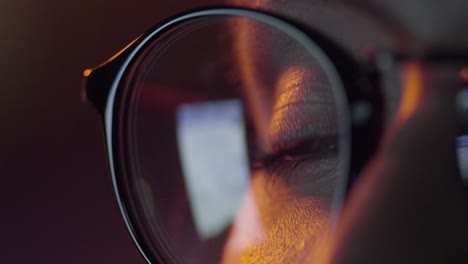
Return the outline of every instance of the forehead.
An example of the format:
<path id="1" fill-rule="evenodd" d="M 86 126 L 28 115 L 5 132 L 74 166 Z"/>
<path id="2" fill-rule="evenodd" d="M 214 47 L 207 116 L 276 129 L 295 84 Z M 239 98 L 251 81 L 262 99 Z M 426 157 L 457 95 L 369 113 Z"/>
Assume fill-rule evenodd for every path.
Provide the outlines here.
<path id="1" fill-rule="evenodd" d="M 468 17 L 465 13 L 468 9 L 468 1 L 462 0 L 377 0 L 350 0 L 346 1 L 334 0 L 258 0 L 254 1 L 242 0 L 227 0 L 231 3 L 242 6 L 258 8 L 293 17 L 321 32 L 328 36 L 357 55 L 361 54 L 363 48 L 370 45 L 383 48 L 419 51 L 426 49 L 445 49 L 468 50 Z"/>

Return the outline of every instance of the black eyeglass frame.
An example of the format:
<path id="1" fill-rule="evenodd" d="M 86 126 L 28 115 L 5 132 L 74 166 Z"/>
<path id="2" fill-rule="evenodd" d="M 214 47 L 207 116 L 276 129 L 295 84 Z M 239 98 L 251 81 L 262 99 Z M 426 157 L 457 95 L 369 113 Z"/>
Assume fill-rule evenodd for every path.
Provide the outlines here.
<path id="1" fill-rule="evenodd" d="M 341 178 L 342 190 L 337 190 L 339 200 L 343 200 L 367 160 L 371 157 L 377 146 L 381 132 L 383 115 L 383 103 L 380 86 L 379 70 L 373 62 L 359 62 L 350 56 L 340 47 L 323 35 L 311 28 L 289 18 L 268 12 L 242 8 L 235 8 L 223 7 L 221 8 L 205 8 L 201 10 L 193 10 L 170 18 L 158 24 L 132 42 L 120 52 L 98 67 L 85 71 L 85 82 L 82 95 L 85 102 L 89 102 L 96 108 L 103 122 L 108 154 L 109 165 L 112 176 L 114 188 L 119 206 L 126 225 L 136 245 L 148 263 L 160 263 L 164 261 L 150 252 L 156 252 L 160 255 L 165 254 L 159 249 L 150 249 L 150 242 L 143 230 L 139 229 L 136 224 L 138 220 L 132 212 L 130 197 L 125 197 L 123 175 L 128 172 L 126 157 L 121 149 L 125 147 L 125 142 L 121 142 L 121 127 L 124 122 L 129 98 L 130 91 L 125 90 L 125 80 L 133 64 L 137 63 L 139 57 L 152 42 L 165 32 L 175 26 L 192 19 L 210 16 L 237 16 L 248 17 L 258 21 L 279 25 L 287 30 L 304 37 L 327 57 L 323 59 L 333 63 L 331 71 L 336 73 L 340 84 L 334 87 L 342 87 L 342 91 L 334 91 L 345 96 L 345 101 L 338 103 L 339 107 L 343 107 L 342 112 L 348 115 L 345 131 L 349 131 L 350 145 L 348 150 L 344 150 L 350 159 L 348 168 L 347 179 Z M 353 120 L 353 111 L 363 105 L 369 110 L 366 116 Z"/>

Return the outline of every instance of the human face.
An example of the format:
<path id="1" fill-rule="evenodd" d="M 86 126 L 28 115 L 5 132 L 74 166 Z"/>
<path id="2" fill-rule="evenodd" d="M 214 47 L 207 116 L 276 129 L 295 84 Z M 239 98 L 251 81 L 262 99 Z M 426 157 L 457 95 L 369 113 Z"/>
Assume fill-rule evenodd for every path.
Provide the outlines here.
<path id="1" fill-rule="evenodd" d="M 394 66 L 388 73 L 385 86 L 386 118 L 385 134 L 378 152 L 361 175 L 361 179 L 350 195 L 348 205 L 338 227 L 338 231 L 326 246 L 323 253 L 323 263 L 334 260 L 338 263 L 382 263 L 382 257 L 401 263 L 402 258 L 408 258 L 410 263 L 443 263 L 457 260 L 463 263 L 467 258 L 468 239 L 466 199 L 457 166 L 454 139 L 460 132 L 457 128 L 456 111 L 454 102 L 461 83 L 460 73 L 463 63 L 453 65 L 428 63 L 415 61 Z M 468 28 L 468 21 L 462 10 L 468 9 L 468 3 L 461 1 L 449 1 L 437 6 L 436 1 L 426 2 L 382 1 L 377 4 L 369 1 L 330 2 L 290 1 L 256 1 L 255 6 L 290 15 L 324 32 L 356 56 L 362 58 L 367 56 L 366 48 L 388 49 L 419 53 L 434 49 L 465 53 L 468 49 L 468 37 L 460 32 Z M 240 1 L 234 1 L 242 5 L 251 5 Z"/>
<path id="2" fill-rule="evenodd" d="M 359 221 L 367 212 L 358 206 L 371 204 L 383 211 L 385 203 L 373 204 L 393 186 L 412 186 L 412 180 L 441 171 L 439 167 L 421 174 L 422 163 L 412 162 L 405 164 L 401 159 L 404 155 L 393 156 L 400 151 L 421 154 L 421 139 L 437 139 L 444 146 L 450 146 L 456 136 L 453 120 L 453 100 L 456 89 L 441 93 L 440 84 L 455 86 L 461 65 L 448 66 L 428 64 L 423 61 L 407 60 L 386 67 L 385 77 L 401 80 L 401 89 L 395 89 L 387 85 L 386 101 L 395 103 L 386 104 L 387 121 L 386 132 L 377 156 L 362 176 L 351 196 L 348 208 L 339 227 L 339 232 L 328 240 L 328 229 L 332 192 L 340 162 L 336 160 L 336 144 L 313 144 L 322 155 L 302 159 L 298 164 L 295 156 L 281 155 L 295 147 L 301 136 L 333 139 L 337 134 L 335 103 L 326 83 L 303 58 L 295 47 L 272 32 L 267 34 L 247 24 L 232 27 L 235 37 L 230 51 L 236 53 L 233 65 L 249 92 L 263 89 L 259 79 L 267 80 L 268 93 L 252 94 L 247 93 L 246 97 L 253 114 L 247 119 L 255 130 L 251 133 L 256 146 L 269 156 L 274 153 L 273 167 L 283 168 L 285 164 L 291 166 L 293 170 L 272 170 L 264 158 L 259 160 L 260 165 L 251 169 L 246 190 L 242 192 L 241 203 L 229 228 L 213 241 L 205 243 L 193 250 L 194 245 L 197 241 L 192 219 L 181 216 L 189 216 L 186 200 L 182 198 L 182 211 L 174 210 L 170 218 L 186 224 L 190 232 L 181 232 L 166 218 L 167 224 L 178 236 L 171 233 L 166 237 L 184 261 L 203 254 L 205 249 L 214 254 L 204 260 L 211 261 L 219 260 L 226 263 L 291 262 L 314 262 L 319 257 L 337 258 L 343 255 L 341 248 L 351 236 L 342 234 L 362 229 Z M 415 34 L 395 25 L 395 21 L 387 17 L 378 23 L 372 23 L 375 19 L 357 11 L 349 5 L 307 4 L 299 1 L 284 9 L 286 13 L 316 29 L 332 39 L 359 60 L 369 58 L 372 53 L 362 51 L 373 46 L 374 50 L 389 49 L 408 52 L 423 51 L 428 47 Z M 159 202 L 162 197 L 152 200 L 154 193 L 178 197 L 177 192 L 151 191 L 155 186 L 139 179 L 136 186 L 141 193 L 144 210 L 148 211 L 152 221 L 158 221 L 162 214 L 155 209 L 165 206 Z M 274 61 L 283 54 L 271 52 L 278 48 L 296 59 L 295 63 L 285 63 L 274 69 L 274 79 L 263 78 L 266 67 L 248 68 L 256 64 L 278 65 L 265 63 L 270 59 Z M 455 159 L 454 149 L 451 145 L 445 159 L 434 160 L 431 165 L 445 166 L 452 178 L 456 173 L 450 167 Z M 445 125 L 442 133 L 434 135 L 425 131 L 429 119 Z M 388 212 L 398 212 L 385 209 L 386 214 L 370 226 L 384 226 L 377 231 L 388 229 Z M 279 10 L 282 4 L 271 2 L 258 2 L 256 6 Z M 146 109 L 136 109 L 144 115 L 161 120 L 162 116 L 145 113 Z M 171 181 L 183 187 L 184 183 L 174 178 L 163 180 L 158 177 L 158 182 Z M 382 175 L 386 175 L 370 190 L 367 185 Z M 398 169 L 413 173 L 403 179 Z M 354 22 L 342 26 L 337 17 Z M 409 219 L 404 210 L 400 210 L 397 217 Z M 168 77 L 179 72 L 180 68 L 170 72 L 164 67 Z M 389 162 L 398 173 L 392 172 L 387 176 Z M 151 160 L 137 162 L 152 164 L 155 156 L 148 155 Z M 150 136 L 156 138 L 148 129 L 139 129 Z M 379 182 L 398 181 L 393 185 L 383 185 Z M 398 202 L 393 207 L 403 206 L 402 200 L 390 199 Z M 251 44 L 256 41 L 263 44 L 261 49 Z M 439 115 L 427 115 L 437 107 Z M 405 161 L 426 156 L 411 155 Z M 183 75 L 173 80 L 179 82 L 188 76 Z M 408 149 L 414 141 L 420 144 Z M 358 213 L 352 210 L 357 203 Z M 162 106 L 149 104 L 148 108 Z M 402 144 L 395 139 L 403 137 Z M 164 172 L 172 170 L 165 165 Z M 180 197 L 188 195 L 185 189 Z M 150 170 L 160 174 L 161 170 Z M 386 235 L 377 239 L 388 239 Z M 357 235 L 351 238 L 362 239 Z M 156 131 L 163 122 L 159 122 Z M 177 88 L 166 82 L 173 89 Z"/>

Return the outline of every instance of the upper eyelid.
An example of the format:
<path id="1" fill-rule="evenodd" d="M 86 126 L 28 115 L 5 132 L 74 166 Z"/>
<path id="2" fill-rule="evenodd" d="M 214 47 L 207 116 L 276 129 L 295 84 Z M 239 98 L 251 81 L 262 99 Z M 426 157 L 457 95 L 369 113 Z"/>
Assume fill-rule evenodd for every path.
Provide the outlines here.
<path id="1" fill-rule="evenodd" d="M 308 101 L 303 103 L 292 103 L 279 109 L 274 109 L 273 117 L 270 122 L 269 135 L 269 141 L 272 146 L 281 147 L 285 145 L 292 145 L 316 137 L 321 137 L 335 135 L 338 133 L 337 118 L 334 111 L 334 107 L 327 103 L 323 104 L 312 104 Z"/>
<path id="2" fill-rule="evenodd" d="M 273 163 L 284 162 L 289 162 L 298 161 L 302 159 L 311 159 L 319 155 L 329 155 L 329 154 L 337 151 L 337 136 L 331 135 L 327 137 L 320 137 L 307 140 L 308 141 L 301 142 L 294 146 L 290 148 L 286 148 L 278 149 L 273 153 L 267 153 L 261 154 L 254 158 L 254 162 L 259 162 L 265 165 L 273 165 Z"/>
<path id="3" fill-rule="evenodd" d="M 269 177 L 266 188 L 277 181 L 279 179 L 288 185 L 292 193 L 297 193 L 301 195 L 312 196 L 316 197 L 318 196 L 329 199 L 333 190 L 337 169 L 337 156 L 328 154 L 324 156 L 319 156 L 313 153 L 309 153 L 293 156 L 283 155 L 279 152 L 276 156 L 269 156 L 269 160 L 264 160 L 262 165 L 252 169 L 265 170 Z M 277 197 L 282 194 L 276 192 L 271 194 Z"/>

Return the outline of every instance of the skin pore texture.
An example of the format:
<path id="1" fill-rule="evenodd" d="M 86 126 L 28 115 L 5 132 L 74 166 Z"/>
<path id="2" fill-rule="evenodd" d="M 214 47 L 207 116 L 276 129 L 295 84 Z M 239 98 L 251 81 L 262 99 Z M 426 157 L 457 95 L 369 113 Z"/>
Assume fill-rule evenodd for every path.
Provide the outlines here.
<path id="1" fill-rule="evenodd" d="M 251 170 L 248 185 L 232 224 L 216 240 L 200 241 L 191 225 L 190 209 L 182 198 L 179 206 L 171 206 L 174 212 L 167 225 L 171 227 L 171 245 L 182 263 L 273 263 L 468 263 L 468 202 L 457 170 L 454 141 L 457 131 L 455 124 L 454 96 L 459 86 L 459 65 L 428 64 L 416 60 L 393 65 L 385 74 L 385 82 L 382 86 L 385 103 L 384 133 L 376 155 L 370 159 L 351 193 L 334 232 L 330 231 L 333 198 L 340 166 L 338 158 L 337 129 L 338 118 L 332 93 L 325 77 L 308 57 L 283 35 L 271 31 L 266 34 L 250 23 L 240 24 L 232 28 L 235 65 L 244 90 L 252 131 L 263 155 L 263 164 Z M 459 10 L 458 1 L 446 1 L 440 13 L 435 6 L 436 1 L 416 1 L 409 4 L 402 1 L 318 1 L 230 0 L 229 4 L 271 11 L 291 17 L 315 29 L 341 46 L 347 53 L 361 61 L 365 59 L 369 48 L 400 50 L 417 54 L 436 47 L 451 51 L 459 49 L 467 35 L 455 34 L 468 26 Z M 154 207 L 152 199 L 146 198 L 149 207 Z M 420 12 L 412 16 L 408 9 Z M 152 218 L 159 216 L 157 212 L 150 214 Z M 142 184 L 144 190 L 150 189 L 147 184 Z M 158 195 L 168 190 L 157 190 Z"/>
<path id="2" fill-rule="evenodd" d="M 252 171 L 250 185 L 233 226 L 224 251 L 223 263 L 313 263 L 318 248 L 328 236 L 330 208 L 333 198 L 338 162 L 337 139 L 337 119 L 333 93 L 326 77 L 314 57 L 307 54 L 304 50 L 282 33 L 269 29 L 250 21 L 246 21 L 233 29 L 236 43 L 234 49 L 241 59 L 239 69 L 242 75 L 244 88 L 249 96 L 255 130 L 264 150 L 271 153 L 283 152 L 296 148 L 305 142 L 309 142 L 298 155 L 279 155 L 273 165 Z M 255 42 L 260 34 L 266 41 Z M 267 93 L 274 93 L 273 99 L 263 95 Z M 273 83 L 273 89 L 267 85 Z M 272 81 L 268 76 L 274 76 Z"/>
<path id="3" fill-rule="evenodd" d="M 256 237 L 248 233 L 248 226 L 256 223 L 249 217 L 242 218 L 244 211 L 239 212 L 240 217 L 235 222 L 231 237 L 226 246 L 223 263 L 306 263 L 311 261 L 315 244 L 325 237 L 328 226 L 327 219 L 328 203 L 311 197 L 300 197 L 291 192 L 289 186 L 280 179 L 267 189 L 265 187 L 268 183 L 270 176 L 258 171 L 253 177 L 251 184 L 252 191 L 247 199 L 254 200 L 259 221 L 258 225 L 261 231 Z M 236 247 L 235 243 L 242 243 L 242 247 Z"/>
<path id="4" fill-rule="evenodd" d="M 468 200 L 458 171 L 454 141 L 457 134 L 454 101 L 460 83 L 459 72 L 462 65 L 430 64 L 423 61 L 413 60 L 389 65 L 384 71 L 382 88 L 385 104 L 384 131 L 377 152 L 368 162 L 351 191 L 336 226 L 331 230 L 335 192 L 341 171 L 338 123 L 339 119 L 329 81 L 312 59 L 283 34 L 273 31 L 264 32 L 251 23 L 241 23 L 225 32 L 229 43 L 210 54 L 217 59 L 231 51 L 234 55 L 227 67 L 237 68 L 235 72 L 247 100 L 242 102 L 243 110 L 249 109 L 248 120 L 259 154 L 259 165 L 244 173 L 246 184 L 235 190 L 225 176 L 228 170 L 216 171 L 215 175 L 222 192 L 240 194 L 240 205 L 227 206 L 223 195 L 207 197 L 230 210 L 227 222 L 221 231 L 212 237 L 201 236 L 193 217 L 184 179 L 172 177 L 183 173 L 177 171 L 179 164 L 173 128 L 173 108 L 181 97 L 171 89 L 147 88 L 156 94 L 153 102 L 144 96 L 153 108 L 156 101 L 168 105 L 166 111 L 143 109 L 140 121 L 148 117 L 151 130 L 141 129 L 148 138 L 161 138 L 167 142 L 141 140 L 146 160 L 139 159 L 148 174 L 136 183 L 145 216 L 150 228 L 144 229 L 155 241 L 148 239 L 145 243 L 162 247 L 149 252 L 155 256 L 168 250 L 165 259 L 176 263 L 221 263 L 225 264 L 282 263 L 356 264 L 369 263 L 468 263 Z M 395 50 L 419 55 L 429 50 L 468 52 L 468 0 L 414 0 L 348 0 L 225 0 L 226 4 L 269 11 L 290 17 L 314 29 L 340 46 L 352 57 L 360 62 L 370 58 L 368 51 Z M 196 54 L 210 62 L 204 43 L 181 42 L 190 46 L 171 60 L 176 68 L 164 72 L 166 77 L 189 87 L 194 84 L 183 78 L 223 79 L 225 72 L 217 72 L 217 64 L 194 64 L 208 67 L 188 71 L 180 61 L 191 58 L 198 62 Z M 221 85 L 195 81 L 194 94 L 201 88 L 203 95 L 219 92 Z M 204 202 L 200 207 L 207 210 L 200 215 L 216 218 L 217 212 Z M 199 98 L 182 98 L 184 102 L 203 100 Z M 219 93 L 222 101 L 232 94 Z M 157 122 L 154 112 L 165 118 Z M 164 161 L 160 169 L 154 160 Z M 218 40 L 218 34 L 205 34 Z M 161 63 L 162 68 L 169 69 L 168 63 Z M 222 145 L 219 140 L 212 145 Z M 359 152 L 359 145 L 352 151 Z"/>
<path id="5" fill-rule="evenodd" d="M 320 247 L 320 253 L 305 241 L 304 252 L 298 253 L 293 249 L 302 244 L 304 236 L 299 236 L 296 230 L 301 230 L 284 215 L 272 229 L 283 229 L 288 232 L 277 232 L 278 238 L 289 232 L 298 237 L 295 244 L 286 239 L 281 243 L 274 239 L 267 243 L 244 252 L 241 258 L 246 263 L 276 263 L 289 263 L 293 261 L 300 263 L 388 263 L 466 263 L 468 259 L 468 202 L 456 166 L 454 139 L 457 133 L 455 119 L 454 96 L 459 85 L 459 66 L 430 65 L 420 61 L 410 61 L 393 66 L 393 74 L 397 79 L 385 94 L 387 101 L 395 101 L 385 109 L 395 114 L 389 117 L 378 153 L 369 163 L 352 191 L 339 223 L 336 234 Z M 248 2 L 232 0 L 236 5 L 265 9 L 286 14 L 314 27 L 344 46 L 355 57 L 363 57 L 363 50 L 369 46 L 419 53 L 432 49 L 466 51 L 468 36 L 460 33 L 468 28 L 467 16 L 459 10 L 468 10 L 468 1 L 449 1 L 442 3 L 435 1 L 381 1 L 377 3 L 369 1 L 259 1 Z M 305 225 L 313 226 L 313 217 L 319 215 L 321 220 L 329 213 L 326 208 L 303 216 Z M 300 208 L 313 208 L 315 203 L 294 201 Z M 279 243 L 281 248 L 291 247 L 279 255 L 276 250 Z M 238 45 L 245 48 L 247 44 L 240 37 Z M 295 211 L 295 205 L 287 209 Z M 260 195 L 252 193 L 255 198 Z"/>
<path id="6" fill-rule="evenodd" d="M 328 235 L 329 213 L 335 184 L 337 161 L 337 151 L 332 148 L 312 145 L 310 151 L 316 151 L 315 155 L 302 156 L 281 156 L 276 168 L 263 168 L 252 172 L 250 186 L 232 229 L 225 251 L 223 263 L 312 263 L 318 243 L 322 243 Z M 301 67 L 292 67 L 283 74 L 278 81 L 277 95 L 274 103 L 268 131 L 269 143 L 278 151 L 295 146 L 295 142 L 299 142 L 324 136 L 336 136 L 336 113 L 330 89 L 323 80 L 312 81 L 309 71 Z M 336 140 L 331 140 L 332 147 L 336 144 Z M 324 96 L 317 99 L 316 94 Z"/>

